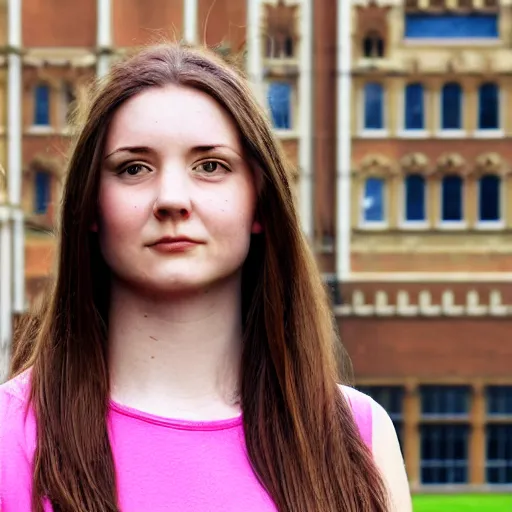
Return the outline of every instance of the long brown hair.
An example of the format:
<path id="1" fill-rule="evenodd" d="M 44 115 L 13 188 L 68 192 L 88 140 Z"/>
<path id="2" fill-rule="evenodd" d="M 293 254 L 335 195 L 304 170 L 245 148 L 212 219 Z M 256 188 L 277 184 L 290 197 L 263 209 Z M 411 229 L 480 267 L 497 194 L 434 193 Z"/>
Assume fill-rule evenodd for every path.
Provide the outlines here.
<path id="1" fill-rule="evenodd" d="M 97 212 L 98 183 L 105 138 L 113 114 L 122 103 L 147 88 L 174 84 L 206 92 L 231 114 L 238 128 L 247 156 L 261 175 L 258 210 L 266 232 L 254 238 L 243 270 L 242 289 L 244 333 L 240 391 L 245 435 L 250 461 L 255 473 L 281 512 L 382 512 L 388 509 L 388 493 L 370 452 L 360 437 L 349 406 L 336 382 L 341 382 L 335 352 L 337 338 L 328 297 L 312 255 L 303 236 L 295 209 L 289 169 L 262 108 L 257 104 L 244 78 L 214 54 L 177 45 L 160 45 L 147 49 L 116 65 L 95 92 L 71 153 L 61 210 L 59 255 L 54 283 L 46 301 L 21 333 L 15 356 L 15 373 L 32 367 L 31 399 L 38 423 L 33 480 L 33 509 L 42 511 L 42 497 L 48 497 L 56 510 L 64 512 L 119 512 L 114 464 L 107 428 L 109 381 L 106 354 L 109 294 L 109 270 L 100 253 L 97 237 L 90 229 Z"/>

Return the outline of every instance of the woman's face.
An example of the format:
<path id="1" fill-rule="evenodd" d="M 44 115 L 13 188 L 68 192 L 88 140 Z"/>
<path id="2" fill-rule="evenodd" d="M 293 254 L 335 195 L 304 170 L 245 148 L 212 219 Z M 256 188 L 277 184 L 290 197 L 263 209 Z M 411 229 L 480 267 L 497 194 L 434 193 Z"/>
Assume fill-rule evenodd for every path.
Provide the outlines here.
<path id="1" fill-rule="evenodd" d="M 249 249 L 251 233 L 261 231 L 255 217 L 257 195 L 254 177 L 245 159 L 237 128 L 228 114 L 209 95 L 190 88 L 170 86 L 164 88 L 151 88 L 128 100 L 115 113 L 108 133 L 100 181 L 98 229 L 103 255 L 115 278 L 150 294 L 189 292 L 206 288 L 238 275 Z"/>

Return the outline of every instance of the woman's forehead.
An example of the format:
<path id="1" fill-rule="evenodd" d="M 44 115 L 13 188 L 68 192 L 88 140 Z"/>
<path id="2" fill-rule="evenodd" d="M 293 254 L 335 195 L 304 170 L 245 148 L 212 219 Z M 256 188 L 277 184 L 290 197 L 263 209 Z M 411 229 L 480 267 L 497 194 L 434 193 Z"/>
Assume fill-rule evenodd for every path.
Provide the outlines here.
<path id="1" fill-rule="evenodd" d="M 178 86 L 168 86 L 164 88 L 150 88 L 129 99 L 115 112 L 108 132 L 105 150 L 107 154 L 122 146 L 150 146 L 162 144 L 176 144 L 190 147 L 203 146 L 227 146 L 241 153 L 239 130 L 230 115 L 210 96 L 199 90 Z"/>

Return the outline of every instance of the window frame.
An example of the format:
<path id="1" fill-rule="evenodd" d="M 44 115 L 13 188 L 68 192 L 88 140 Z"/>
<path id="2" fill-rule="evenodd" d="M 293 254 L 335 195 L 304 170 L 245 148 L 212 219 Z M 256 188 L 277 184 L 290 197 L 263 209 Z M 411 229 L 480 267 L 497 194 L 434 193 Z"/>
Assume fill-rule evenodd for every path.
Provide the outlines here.
<path id="1" fill-rule="evenodd" d="M 295 85 L 293 80 L 276 78 L 267 80 L 265 87 L 265 101 L 273 131 L 278 135 L 292 137 L 297 136 L 296 106 L 297 94 Z M 278 128 L 274 126 L 271 106 L 270 105 L 269 96 L 270 88 L 272 83 L 283 83 L 290 86 L 290 94 L 289 98 L 290 104 L 290 128 Z"/>
<path id="2" fill-rule="evenodd" d="M 460 138 L 465 136 L 467 132 L 465 128 L 465 117 L 464 106 L 466 94 L 462 85 L 460 82 L 450 80 L 443 83 L 439 91 L 439 100 L 438 104 L 439 108 L 438 132 L 438 136 L 442 138 Z M 460 128 L 443 128 L 444 104 L 444 87 L 451 84 L 457 84 L 460 88 Z"/>
<path id="3" fill-rule="evenodd" d="M 33 171 L 33 206 L 32 211 L 34 215 L 42 216 L 47 214 L 52 197 L 52 174 L 48 170 L 42 169 L 38 169 Z M 45 176 L 47 190 L 46 188 L 46 203 L 44 209 L 38 208 L 39 202 L 38 176 Z"/>
<path id="4" fill-rule="evenodd" d="M 404 86 L 402 92 L 402 99 L 401 106 L 402 104 L 401 127 L 400 134 L 402 137 L 413 138 L 425 138 L 428 136 L 427 121 L 427 108 L 428 104 L 427 95 L 428 93 L 424 83 L 415 81 L 413 82 L 407 82 Z M 419 129 L 411 129 L 406 127 L 407 105 L 407 91 L 408 87 L 413 85 L 421 85 L 422 87 L 423 128 Z"/>
<path id="5" fill-rule="evenodd" d="M 416 172 L 408 171 L 404 173 L 401 183 L 401 202 L 400 227 L 404 229 L 409 229 L 414 230 L 419 229 L 424 230 L 430 228 L 429 209 L 429 197 L 430 193 L 429 188 L 429 181 L 427 176 L 421 172 Z M 424 199 L 425 219 L 421 221 L 415 221 L 407 220 L 406 216 L 407 208 L 407 178 L 412 175 L 422 176 L 424 183 Z"/>
<path id="6" fill-rule="evenodd" d="M 508 430 L 512 434 L 512 422 L 510 423 L 488 423 L 485 427 L 485 456 L 484 460 L 485 470 L 485 480 L 487 484 L 496 487 L 506 486 L 509 487 L 512 483 L 512 460 L 507 457 L 497 458 L 489 459 L 489 435 L 492 430 L 500 430 L 498 429 Z M 511 476 L 510 481 L 500 482 L 491 482 L 489 478 L 489 472 L 493 469 L 501 469 L 505 472 L 510 470 Z M 509 441 L 512 444 L 512 436 Z M 506 437 L 506 433 L 505 435 L 501 437 Z"/>
<path id="7" fill-rule="evenodd" d="M 35 83 L 32 87 L 32 110 L 31 123 L 28 129 L 29 133 L 38 134 L 47 134 L 53 132 L 52 117 L 52 88 L 50 84 L 43 81 Z M 37 92 L 40 87 L 45 87 L 48 93 L 47 102 L 47 117 L 48 121 L 47 124 L 37 124 L 37 117 L 38 104 L 37 99 Z"/>
<path id="8" fill-rule="evenodd" d="M 362 84 L 360 91 L 359 114 L 360 124 L 360 136 L 367 138 L 385 138 L 389 136 L 387 102 L 388 94 L 385 85 L 382 81 L 367 81 Z M 378 129 L 366 128 L 366 86 L 370 84 L 377 84 L 381 86 L 382 94 L 381 100 L 382 106 L 382 112 L 383 128 Z"/>
<path id="9" fill-rule="evenodd" d="M 438 222 L 438 228 L 450 230 L 461 230 L 467 228 L 466 205 L 467 200 L 466 195 L 467 182 L 466 178 L 459 173 L 455 172 L 448 172 L 440 174 L 439 183 L 439 209 L 438 213 L 439 217 Z M 459 221 L 443 220 L 443 186 L 444 178 L 449 176 L 456 176 L 460 178 L 461 182 L 461 203 L 462 219 Z"/>
<path id="10" fill-rule="evenodd" d="M 417 13 L 410 12 L 406 12 L 403 21 L 403 26 L 402 41 L 407 44 L 416 45 L 427 45 L 450 46 L 482 46 L 497 45 L 502 42 L 502 36 L 500 22 L 500 12 L 496 13 L 497 35 L 492 37 L 472 37 L 468 36 L 456 37 L 449 37 L 443 38 L 438 36 L 416 37 L 407 36 L 407 17 L 417 15 Z M 492 12 L 482 14 L 496 14 Z"/>
<path id="11" fill-rule="evenodd" d="M 502 175 L 497 172 L 489 172 L 487 173 L 482 173 L 477 176 L 476 183 L 476 202 L 477 212 L 475 227 L 479 230 L 499 230 L 505 227 L 506 198 L 505 187 L 506 183 Z M 496 176 L 499 180 L 499 188 L 498 192 L 499 196 L 499 207 L 500 219 L 497 221 L 485 221 L 480 219 L 480 195 L 481 179 L 486 176 Z"/>
<path id="12" fill-rule="evenodd" d="M 439 423 L 425 422 L 420 425 L 419 434 L 419 477 L 421 485 L 427 487 L 437 486 L 456 485 L 464 486 L 470 483 L 470 467 L 471 425 L 467 422 L 457 423 L 437 422 Z M 429 429 L 435 433 L 434 429 L 445 429 L 454 432 L 458 430 L 464 432 L 466 459 L 448 458 L 434 458 L 428 459 L 423 457 L 424 435 Z M 457 467 L 463 468 L 465 472 L 465 479 L 461 482 L 440 481 L 428 482 L 424 481 L 424 469 L 430 467 L 438 469 L 451 467 L 453 471 Z"/>
<path id="13" fill-rule="evenodd" d="M 480 138 L 503 138 L 505 135 L 503 126 L 504 118 L 503 112 L 506 112 L 506 108 L 504 104 L 505 96 L 505 90 L 498 81 L 485 81 L 480 83 L 477 92 L 476 128 L 474 134 L 475 137 Z M 498 127 L 490 129 L 480 128 L 479 123 L 481 104 L 482 100 L 480 91 L 482 86 L 487 84 L 492 84 L 496 86 L 498 95 L 497 98 L 497 107 Z"/>
<path id="14" fill-rule="evenodd" d="M 389 205 L 389 201 L 388 197 L 389 191 L 389 180 L 382 174 L 378 173 L 369 173 L 362 176 L 360 182 L 360 188 L 358 208 L 359 210 L 359 228 L 366 230 L 386 230 L 389 226 L 389 213 L 388 209 Z M 383 182 L 382 193 L 383 213 L 384 221 L 365 221 L 364 203 L 366 188 L 366 182 L 370 179 L 377 179 Z"/>

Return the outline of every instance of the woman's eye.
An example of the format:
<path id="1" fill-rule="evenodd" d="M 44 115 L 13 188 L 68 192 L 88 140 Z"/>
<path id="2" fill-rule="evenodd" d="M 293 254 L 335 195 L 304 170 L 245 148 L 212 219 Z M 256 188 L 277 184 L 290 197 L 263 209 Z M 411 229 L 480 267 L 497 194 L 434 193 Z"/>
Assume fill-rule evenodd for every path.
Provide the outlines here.
<path id="1" fill-rule="evenodd" d="M 219 163 L 214 161 L 209 161 L 201 163 L 198 166 L 199 169 L 207 173 L 212 173 L 216 171 L 219 165 Z"/>
<path id="2" fill-rule="evenodd" d="M 149 169 L 145 166 L 141 164 L 133 164 L 124 168 L 121 172 L 121 174 L 125 173 L 131 176 L 136 176 L 145 171 L 149 173 Z"/>

